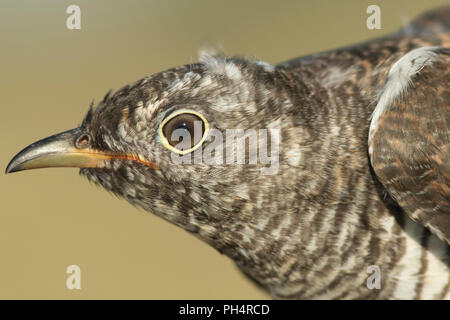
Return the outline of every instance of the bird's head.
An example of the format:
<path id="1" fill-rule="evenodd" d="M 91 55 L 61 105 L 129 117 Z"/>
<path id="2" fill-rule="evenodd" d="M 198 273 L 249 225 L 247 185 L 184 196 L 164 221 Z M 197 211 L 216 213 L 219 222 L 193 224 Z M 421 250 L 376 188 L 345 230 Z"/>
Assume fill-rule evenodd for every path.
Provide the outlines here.
<path id="1" fill-rule="evenodd" d="M 6 173 L 30 169 L 49 167 L 79 167 L 82 175 L 132 203 L 145 209 L 208 240 L 217 236 L 217 228 L 230 219 L 238 219 L 238 213 L 253 195 L 251 186 L 261 175 L 261 169 L 271 164 L 257 162 L 248 165 L 225 160 L 228 129 L 249 130 L 269 129 L 279 124 L 280 112 L 275 103 L 276 87 L 276 69 L 270 65 L 240 58 L 228 58 L 204 55 L 198 63 L 182 66 L 147 77 L 106 96 L 95 108 L 91 107 L 81 124 L 76 128 L 33 143 L 14 157 L 6 169 Z M 250 140 L 238 134 L 236 139 L 237 143 Z M 244 153 L 247 161 L 252 151 L 250 146 Z"/>

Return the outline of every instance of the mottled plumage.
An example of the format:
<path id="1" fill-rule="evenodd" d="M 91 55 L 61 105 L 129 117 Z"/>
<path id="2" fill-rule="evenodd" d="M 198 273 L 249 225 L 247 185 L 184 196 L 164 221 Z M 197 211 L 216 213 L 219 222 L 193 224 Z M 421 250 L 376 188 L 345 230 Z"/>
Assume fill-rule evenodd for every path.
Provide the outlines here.
<path id="1" fill-rule="evenodd" d="M 83 158 L 81 174 L 110 191 L 192 233 L 235 261 L 241 270 L 267 290 L 274 298 L 387 299 L 411 299 L 450 298 L 450 235 L 449 80 L 450 9 L 441 9 L 418 18 L 407 30 L 363 44 L 301 58 L 274 66 L 263 62 L 205 54 L 201 55 L 200 62 L 175 68 L 147 77 L 110 94 L 95 108 L 91 108 L 80 127 L 31 146 L 14 158 L 7 171 L 55 165 L 53 158 L 47 161 L 49 145 L 55 150 L 67 150 L 69 143 L 75 144 L 76 153 Z M 174 164 L 170 150 L 162 144 L 158 131 L 162 122 L 174 112 L 189 109 L 207 119 L 211 129 L 280 129 L 278 171 L 274 174 L 261 175 L 262 164 Z M 381 269 L 381 289 L 367 289 L 367 270 L 373 264 Z M 206 149 L 213 141 L 206 139 L 199 148 Z M 44 161 L 36 156 L 38 148 L 46 157 Z M 76 161 L 65 159 L 63 165 L 73 166 Z"/>

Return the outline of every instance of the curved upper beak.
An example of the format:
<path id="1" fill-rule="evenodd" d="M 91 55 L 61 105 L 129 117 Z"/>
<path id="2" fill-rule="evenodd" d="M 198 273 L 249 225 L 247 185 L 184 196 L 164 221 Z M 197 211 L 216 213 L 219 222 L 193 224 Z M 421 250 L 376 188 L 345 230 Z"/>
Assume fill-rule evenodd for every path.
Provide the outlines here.
<path id="1" fill-rule="evenodd" d="M 25 170 L 41 168 L 56 167 L 68 167 L 89 168 L 102 166 L 103 160 L 107 159 L 107 155 L 98 152 L 94 152 L 88 148 L 84 149 L 79 149 L 75 147 L 75 140 L 82 134 L 81 129 L 76 128 L 46 138 L 38 141 L 30 145 L 21 151 L 11 160 L 4 173 L 10 173 Z"/>
<path id="2" fill-rule="evenodd" d="M 21 151 L 11 160 L 4 173 L 10 173 L 25 170 L 41 168 L 58 167 L 95 168 L 101 168 L 105 166 L 105 160 L 114 159 L 128 160 L 137 162 L 155 169 L 159 169 L 158 165 L 152 162 L 146 160 L 141 156 L 133 154 L 119 154 L 97 150 L 90 147 L 80 148 L 76 148 L 76 141 L 83 133 L 80 128 L 76 128 L 49 137 L 38 141 L 30 145 Z"/>

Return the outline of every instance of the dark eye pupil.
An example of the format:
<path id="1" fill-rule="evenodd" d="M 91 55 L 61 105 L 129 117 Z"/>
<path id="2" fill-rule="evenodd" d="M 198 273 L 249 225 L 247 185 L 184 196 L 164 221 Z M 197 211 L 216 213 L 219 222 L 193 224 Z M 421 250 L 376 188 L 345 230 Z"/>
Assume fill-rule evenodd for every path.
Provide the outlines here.
<path id="1" fill-rule="evenodd" d="M 163 129 L 163 133 L 166 138 L 171 146 L 181 151 L 188 150 L 192 148 L 198 144 L 202 138 L 204 134 L 204 124 L 201 118 L 194 114 L 189 113 L 185 113 L 176 116 L 171 119 L 164 125 Z"/>
<path id="2" fill-rule="evenodd" d="M 177 128 L 177 130 L 189 130 L 188 125 L 185 123 L 180 124 Z"/>

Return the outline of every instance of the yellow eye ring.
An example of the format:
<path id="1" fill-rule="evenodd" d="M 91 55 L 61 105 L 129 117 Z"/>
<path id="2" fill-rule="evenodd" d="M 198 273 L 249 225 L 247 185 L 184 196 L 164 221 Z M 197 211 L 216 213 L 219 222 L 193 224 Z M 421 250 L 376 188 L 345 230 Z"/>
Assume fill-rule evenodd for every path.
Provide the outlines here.
<path id="1" fill-rule="evenodd" d="M 191 152 L 195 150 L 202 145 L 208 134 L 210 128 L 209 123 L 204 116 L 197 112 L 193 110 L 187 109 L 180 109 L 167 117 L 163 120 L 158 129 L 158 134 L 161 144 L 166 148 L 178 154 L 183 155 Z M 164 127 L 168 122 L 176 117 L 185 114 L 189 114 L 199 118 L 202 122 L 204 127 L 203 134 L 200 140 L 192 147 L 186 150 L 182 150 L 178 149 L 171 145 L 164 133 Z"/>

